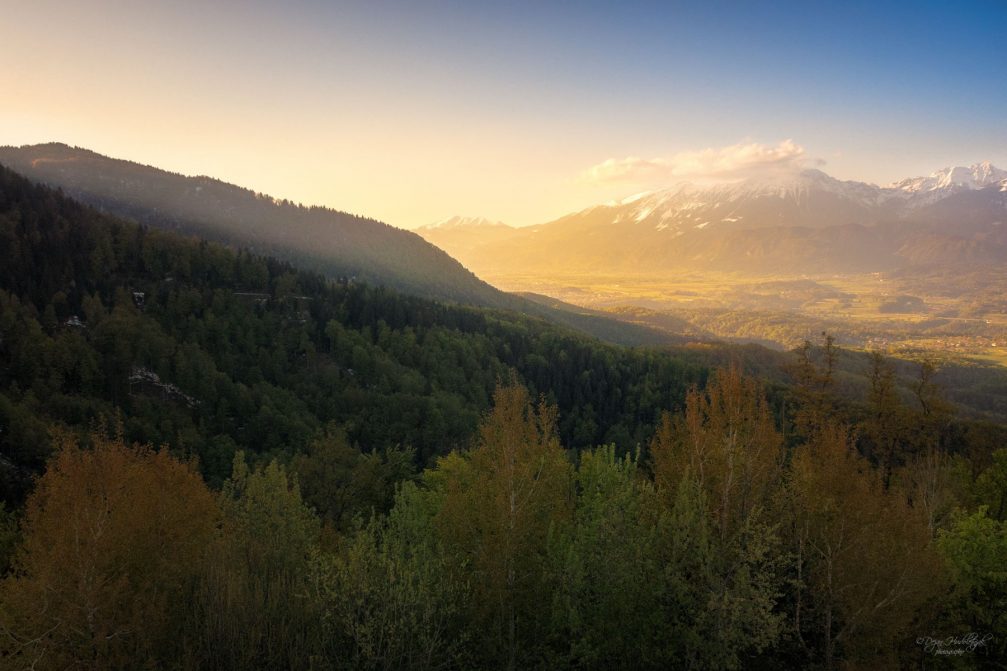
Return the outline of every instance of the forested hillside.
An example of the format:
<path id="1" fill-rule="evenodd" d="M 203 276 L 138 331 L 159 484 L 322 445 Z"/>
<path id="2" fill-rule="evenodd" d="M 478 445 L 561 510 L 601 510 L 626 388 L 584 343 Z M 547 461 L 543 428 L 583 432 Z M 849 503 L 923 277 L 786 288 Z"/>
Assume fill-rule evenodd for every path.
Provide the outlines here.
<path id="1" fill-rule="evenodd" d="M 190 177 L 123 160 L 114 159 L 83 149 L 52 143 L 26 147 L 0 147 L 0 162 L 33 180 L 61 189 L 69 195 L 104 212 L 139 223 L 147 227 L 201 237 L 295 264 L 299 268 L 375 286 L 384 286 L 413 295 L 467 305 L 500 308 L 545 318 L 610 342 L 633 345 L 666 343 L 670 340 L 659 331 L 575 309 L 557 310 L 502 292 L 484 282 L 450 256 L 415 234 L 369 218 L 321 207 L 306 207 L 207 177 Z"/>
<path id="2" fill-rule="evenodd" d="M 0 453 L 4 502 L 0 512 L 0 667 L 16 669 L 661 669 L 902 668 L 930 663 L 934 648 L 963 649 L 960 668 L 999 668 L 1007 650 L 1007 593 L 1002 566 L 1007 547 L 1007 453 L 1004 426 L 957 420 L 925 364 L 907 388 L 884 357 L 872 355 L 864 386 L 848 389 L 832 339 L 796 350 L 780 385 L 748 375 L 727 350 L 638 350 L 606 345 L 525 315 L 440 304 L 351 281 L 333 282 L 281 262 L 113 219 L 0 168 Z"/>
<path id="3" fill-rule="evenodd" d="M 35 147 L 0 147 L 0 162 L 35 180 L 46 182 L 95 207 L 161 229 L 171 230 L 244 247 L 259 253 L 298 262 L 299 266 L 411 291 L 416 294 L 491 305 L 498 297 L 496 292 L 439 249 L 414 234 L 371 219 L 321 207 L 305 207 L 207 177 L 188 177 L 132 162 L 112 159 L 84 149 L 54 143 Z"/>
<path id="4" fill-rule="evenodd" d="M 101 433 L 90 435 L 88 449 L 59 432 L 54 454 L 25 507 L 19 532 L 12 515 L 4 515 L 0 540 L 12 567 L 0 587 L 0 660 L 12 668 L 343 669 L 712 669 L 903 668 L 920 665 L 935 654 L 962 655 L 960 668 L 1001 668 L 1007 624 L 1001 562 L 1007 547 L 1004 496 L 1007 452 L 1000 448 L 988 462 L 948 454 L 925 442 L 902 446 L 906 459 L 889 471 L 884 451 L 871 460 L 856 451 L 850 427 L 835 421 L 827 396 L 808 396 L 799 420 L 801 442 L 789 449 L 757 382 L 732 369 L 719 372 L 704 391 L 690 392 L 683 415 L 665 414 L 644 460 L 637 452 L 620 458 L 611 446 L 571 453 L 557 437 L 555 406 L 534 402 L 520 385 L 500 387 L 468 450 L 451 453 L 398 488 L 388 514 L 344 516 L 346 497 L 363 498 L 371 479 L 355 477 L 347 488 L 346 438 L 333 433 L 314 440 L 306 457 L 251 468 L 240 451 L 220 491 L 211 492 L 190 463 Z M 890 416 L 865 426 L 893 427 Z"/>
<path id="5" fill-rule="evenodd" d="M 257 455 L 289 458 L 334 421 L 363 452 L 410 449 L 418 466 L 467 442 L 497 383 L 512 374 L 562 408 L 561 435 L 577 447 L 614 441 L 628 449 L 647 438 L 661 408 L 681 402 L 688 383 L 702 379 L 703 370 L 672 355 L 607 346 L 540 320 L 509 312 L 451 306 L 352 281 L 334 283 L 284 263 L 124 222 L 101 214 L 5 170 L 0 175 L 0 409 L 4 481 L 16 492 L 41 468 L 49 452 L 48 426 L 53 422 L 82 428 L 101 418 L 122 417 L 126 439 L 163 444 L 197 457 L 209 481 L 219 483 L 228 473 L 237 446 Z"/>

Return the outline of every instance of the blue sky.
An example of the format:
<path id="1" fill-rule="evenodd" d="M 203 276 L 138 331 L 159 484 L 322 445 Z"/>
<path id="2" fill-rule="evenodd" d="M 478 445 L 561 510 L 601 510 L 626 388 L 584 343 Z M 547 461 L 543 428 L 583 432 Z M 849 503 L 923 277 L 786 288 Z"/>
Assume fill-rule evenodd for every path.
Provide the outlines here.
<path id="1" fill-rule="evenodd" d="M 482 215 L 519 224 L 537 223 L 652 184 L 583 178 L 596 165 L 633 159 L 699 166 L 675 174 L 701 178 L 705 157 L 731 157 L 742 147 L 748 156 L 777 156 L 780 147 L 791 147 L 795 164 L 817 166 L 838 177 L 884 183 L 944 167 L 986 160 L 1007 165 L 1007 67 L 1002 51 L 1007 30 L 1007 2 L 935 3 L 590 3 L 486 3 L 186 2 L 37 0 L 31 3 L 0 0 L 6 20 L 0 34 L 1 85 L 9 94 L 0 110 L 0 144 L 58 140 L 187 173 L 205 173 L 293 200 L 330 205 L 410 227 L 455 214 Z"/>

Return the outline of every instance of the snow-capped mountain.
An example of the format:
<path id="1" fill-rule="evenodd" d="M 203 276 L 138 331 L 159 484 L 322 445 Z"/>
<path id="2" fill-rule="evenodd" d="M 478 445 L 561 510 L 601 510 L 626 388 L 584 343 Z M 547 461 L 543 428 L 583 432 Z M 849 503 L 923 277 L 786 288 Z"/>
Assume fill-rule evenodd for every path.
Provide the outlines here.
<path id="1" fill-rule="evenodd" d="M 914 241 L 926 236 L 926 260 L 931 263 L 945 252 L 964 263 L 963 250 L 970 250 L 968 262 L 984 262 L 1007 257 L 1007 173 L 986 162 L 964 168 L 952 166 L 927 177 L 904 180 L 886 187 L 860 182 L 838 180 L 816 169 L 710 186 L 683 184 L 591 207 L 545 224 L 519 229 L 483 242 L 473 235 L 462 248 L 447 240 L 435 242 L 478 273 L 533 272 L 564 268 L 577 271 L 650 271 L 678 268 L 711 268 L 767 272 L 798 270 L 802 272 L 884 269 L 925 257 L 910 250 L 921 248 Z M 982 240 L 965 246 L 961 241 Z"/>
<path id="2" fill-rule="evenodd" d="M 637 195 L 608 205 L 612 223 L 639 223 L 674 233 L 683 233 L 692 229 L 709 229 L 734 230 L 752 228 L 803 226 L 817 227 L 855 223 L 874 223 L 891 214 L 896 194 L 871 184 L 837 180 L 818 170 L 805 170 L 793 175 L 749 179 L 738 182 L 702 187 L 684 183 L 668 189 Z"/>
<path id="3" fill-rule="evenodd" d="M 816 228 L 846 224 L 875 225 L 882 222 L 909 218 L 915 210 L 931 205 L 962 191 L 976 191 L 992 186 L 1007 188 L 1007 172 L 986 162 L 966 167 L 949 167 L 928 176 L 902 180 L 887 187 L 856 181 L 840 181 L 818 170 L 805 170 L 792 175 L 779 175 L 705 187 L 683 184 L 664 190 L 636 195 L 604 206 L 610 208 L 612 223 L 636 222 L 652 225 L 655 229 L 681 233 L 691 229 L 708 229 L 735 230 L 756 228 L 797 226 Z"/>
<path id="4" fill-rule="evenodd" d="M 494 221 L 484 217 L 469 217 L 456 215 L 421 227 L 417 230 L 444 229 L 455 229 L 469 227 L 483 228 L 502 227 L 511 228 L 501 221 Z"/>
<path id="5" fill-rule="evenodd" d="M 449 254 L 454 255 L 460 254 L 467 255 L 475 248 L 487 244 L 496 244 L 512 236 L 517 230 L 509 225 L 483 217 L 452 216 L 452 217 L 419 228 L 414 231 L 429 242 L 446 251 L 450 249 Z"/>
<path id="6" fill-rule="evenodd" d="M 995 167 L 988 160 L 968 167 L 957 166 L 946 168 L 932 173 L 926 177 L 920 177 L 908 178 L 891 184 L 889 188 L 895 189 L 914 194 L 930 192 L 955 192 L 963 190 L 973 190 L 983 188 L 1007 179 L 1007 171 Z"/>

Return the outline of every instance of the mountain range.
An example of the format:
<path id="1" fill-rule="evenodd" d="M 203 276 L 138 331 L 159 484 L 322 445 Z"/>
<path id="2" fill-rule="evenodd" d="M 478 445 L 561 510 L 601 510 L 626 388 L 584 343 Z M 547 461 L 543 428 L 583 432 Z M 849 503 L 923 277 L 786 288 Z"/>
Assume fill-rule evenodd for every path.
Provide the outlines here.
<path id="1" fill-rule="evenodd" d="M 1007 259 L 1007 172 L 985 162 L 966 167 L 950 167 L 925 177 L 909 178 L 884 187 L 856 181 L 841 181 L 815 169 L 710 186 L 683 184 L 592 207 L 544 224 L 516 229 L 498 228 L 479 245 L 472 242 L 484 224 L 439 226 L 417 230 L 482 276 L 512 272 L 579 271 L 657 272 L 683 268 L 726 270 L 776 274 L 782 270 L 801 272 L 856 272 L 889 270 L 907 265 L 999 263 Z"/>
<path id="2" fill-rule="evenodd" d="M 0 162 L 33 180 L 62 189 L 67 195 L 102 210 L 152 227 L 173 230 L 236 245 L 298 263 L 302 267 L 389 286 L 422 296 L 499 307 L 503 297 L 449 256 L 417 235 L 371 219 L 321 207 L 304 207 L 204 176 L 185 176 L 128 161 L 110 158 L 85 149 L 55 143 L 20 147 L 0 147 Z"/>
<path id="3" fill-rule="evenodd" d="M 0 162 L 34 180 L 54 186 L 89 205 L 148 226 L 184 232 L 281 258 L 335 277 L 349 277 L 430 298 L 478 306 L 509 309 L 558 322 L 606 340 L 628 344 L 652 344 L 665 341 L 658 333 L 562 305 L 502 292 L 480 279 L 514 273 L 547 275 L 558 271 L 657 274 L 694 269 L 777 275 L 876 272 L 918 267 L 973 267 L 1007 262 L 1007 172 L 986 162 L 964 167 L 949 167 L 925 177 L 908 178 L 886 186 L 836 179 L 816 169 L 713 185 L 681 184 L 584 209 L 544 224 L 521 228 L 479 217 L 452 217 L 410 233 L 378 221 L 327 208 L 297 205 L 204 176 L 190 177 L 60 144 L 0 148 Z"/>
<path id="4" fill-rule="evenodd" d="M 561 309 L 496 289 L 473 274 L 456 260 L 415 233 L 371 219 L 323 207 L 308 207 L 262 194 L 206 176 L 187 176 L 129 161 L 114 159 L 85 149 L 57 143 L 0 148 L 0 163 L 33 181 L 61 189 L 66 195 L 102 211 L 149 227 L 174 231 L 226 244 L 283 260 L 334 278 L 344 278 L 390 287 L 407 294 L 465 305 L 509 310 L 551 321 L 607 341 L 627 345 L 668 343 L 669 337 L 664 333 L 579 309 Z M 456 222 L 463 230 L 477 224 L 471 220 Z"/>
<path id="5" fill-rule="evenodd" d="M 504 241 L 514 233 L 517 229 L 499 221 L 494 221 L 481 217 L 454 216 L 438 222 L 418 228 L 415 232 L 429 242 L 442 249 L 451 249 L 451 254 L 466 256 L 479 247 Z"/>

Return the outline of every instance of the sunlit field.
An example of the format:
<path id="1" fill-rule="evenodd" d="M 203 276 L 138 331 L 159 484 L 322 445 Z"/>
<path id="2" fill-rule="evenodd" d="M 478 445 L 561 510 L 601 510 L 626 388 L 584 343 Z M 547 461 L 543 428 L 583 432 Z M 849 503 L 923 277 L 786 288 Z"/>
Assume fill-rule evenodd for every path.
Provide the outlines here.
<path id="1" fill-rule="evenodd" d="M 1004 365 L 1007 355 L 1007 273 L 986 272 L 982 277 L 965 275 L 952 277 L 916 273 L 911 275 L 873 273 L 857 275 L 750 277 L 732 274 L 691 272 L 673 276 L 556 273 L 550 276 L 504 275 L 487 277 L 490 282 L 507 291 L 539 293 L 579 306 L 604 310 L 620 318 L 700 337 L 764 343 L 787 349 L 827 331 L 846 347 L 904 354 L 921 351 L 957 360 L 975 359 Z"/>

